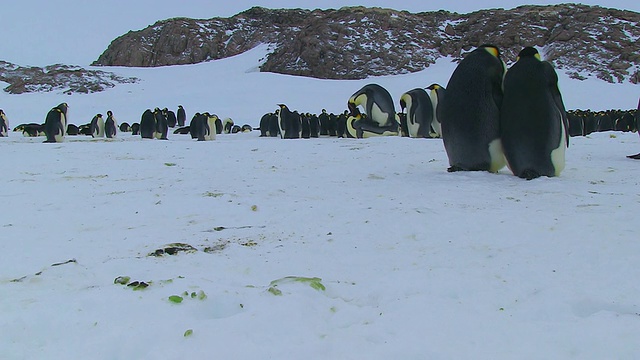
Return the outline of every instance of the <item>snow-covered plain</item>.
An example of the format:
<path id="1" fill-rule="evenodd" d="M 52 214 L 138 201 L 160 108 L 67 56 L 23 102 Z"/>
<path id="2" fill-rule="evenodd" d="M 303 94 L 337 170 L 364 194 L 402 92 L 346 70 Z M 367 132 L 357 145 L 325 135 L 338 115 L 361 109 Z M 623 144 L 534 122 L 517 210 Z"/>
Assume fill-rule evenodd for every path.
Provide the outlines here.
<path id="1" fill-rule="evenodd" d="M 293 359 L 639 359 L 640 308 L 638 218 L 640 207 L 640 162 L 624 157 L 640 151 L 640 141 L 635 133 L 606 132 L 571 139 L 566 168 L 560 177 L 523 181 L 504 169 L 499 173 L 447 173 L 447 158 L 440 140 L 399 138 L 286 140 L 259 137 L 255 132 L 221 135 L 213 142 L 194 142 L 186 135 L 170 135 L 169 141 L 145 140 L 124 133 L 111 141 L 69 136 L 63 144 L 44 144 L 42 138 L 26 138 L 14 133 L 0 141 L 5 166 L 2 175 L 0 294 L 0 359 L 176 359 L 180 358 Z M 196 111 L 208 111 L 256 126 L 261 116 L 283 101 L 292 109 L 319 113 L 322 108 L 337 113 L 344 110 L 349 95 L 370 81 L 387 87 L 396 101 L 403 91 L 437 82 L 445 85 L 455 65 L 445 60 L 420 73 L 355 81 L 329 81 L 260 73 L 255 70 L 267 49 L 262 47 L 238 57 L 204 64 L 153 69 L 108 69 L 123 75 L 135 75 L 143 81 L 91 95 L 38 94 L 16 95 L 0 94 L 0 104 L 13 126 L 23 122 L 42 122 L 48 110 L 64 100 L 70 105 L 69 122 L 84 125 L 97 113 L 112 110 L 119 121 L 137 122 L 145 108 L 186 106 L 189 119 Z M 566 108 L 631 109 L 638 103 L 638 87 L 630 84 L 609 84 L 595 80 L 580 82 L 560 76 Z M 173 255 L 149 256 L 173 243 L 189 244 L 195 251 Z M 150 285 L 144 289 L 113 283 L 119 276 Z"/>

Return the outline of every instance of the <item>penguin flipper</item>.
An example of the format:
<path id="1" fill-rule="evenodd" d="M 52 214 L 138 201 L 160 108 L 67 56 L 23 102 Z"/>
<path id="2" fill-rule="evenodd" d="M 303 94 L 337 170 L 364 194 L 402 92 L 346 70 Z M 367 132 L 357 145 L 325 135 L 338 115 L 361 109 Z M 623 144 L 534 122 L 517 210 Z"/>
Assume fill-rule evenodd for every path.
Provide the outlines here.
<path id="1" fill-rule="evenodd" d="M 627 158 L 638 160 L 640 160 L 640 153 L 633 155 L 628 155 Z"/>
<path id="2" fill-rule="evenodd" d="M 560 112 L 565 132 L 566 146 L 569 147 L 569 124 L 568 119 L 565 108 L 560 91 L 558 87 L 558 77 L 552 65 L 548 62 L 544 61 L 545 72 L 552 90 L 552 95 L 554 102 L 556 106 Z"/>

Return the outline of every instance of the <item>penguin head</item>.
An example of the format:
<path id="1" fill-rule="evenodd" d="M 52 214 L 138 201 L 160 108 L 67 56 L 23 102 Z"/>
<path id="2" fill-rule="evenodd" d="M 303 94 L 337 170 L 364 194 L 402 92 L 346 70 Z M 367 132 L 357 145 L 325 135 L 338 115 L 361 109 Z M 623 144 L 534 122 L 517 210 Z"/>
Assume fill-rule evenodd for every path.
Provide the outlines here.
<path id="1" fill-rule="evenodd" d="M 493 56 L 500 59 L 500 52 L 497 46 L 490 44 L 484 44 L 478 47 L 483 49 Z"/>
<path id="2" fill-rule="evenodd" d="M 65 102 L 62 103 L 55 107 L 57 109 L 63 113 L 67 114 L 66 113 L 68 109 L 68 104 Z"/>
<path id="3" fill-rule="evenodd" d="M 540 54 L 539 54 L 538 50 L 533 47 L 524 47 L 518 54 L 516 61 L 520 61 L 520 58 L 527 57 L 534 57 L 539 60 L 541 60 Z"/>
<path id="4" fill-rule="evenodd" d="M 432 90 L 437 90 L 443 87 L 438 84 L 435 83 L 430 85 L 425 89 Z"/>
<path id="5" fill-rule="evenodd" d="M 107 115 L 108 117 L 112 117 L 113 114 L 112 111 L 108 110 L 110 111 L 107 111 Z"/>
<path id="6" fill-rule="evenodd" d="M 404 111 L 407 106 L 406 97 L 409 96 L 409 95 L 405 93 L 405 94 L 402 95 L 399 102 L 400 103 L 401 111 L 401 112 L 405 112 Z"/>

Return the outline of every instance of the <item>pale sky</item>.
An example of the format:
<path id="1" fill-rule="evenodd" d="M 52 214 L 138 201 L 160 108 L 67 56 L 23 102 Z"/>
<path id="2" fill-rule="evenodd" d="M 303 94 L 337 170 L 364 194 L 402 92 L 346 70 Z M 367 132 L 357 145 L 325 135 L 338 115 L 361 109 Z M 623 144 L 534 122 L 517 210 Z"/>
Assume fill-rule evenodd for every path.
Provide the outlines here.
<path id="1" fill-rule="evenodd" d="M 102 53 L 113 39 L 129 31 L 142 29 L 158 20 L 174 17 L 206 18 L 219 17 L 228 17 L 254 6 L 262 6 L 272 8 L 335 8 L 358 5 L 384 7 L 413 12 L 445 10 L 466 13 L 481 9 L 494 8 L 503 8 L 507 9 L 526 4 L 527 2 L 512 0 L 471 1 L 377 0 L 344 1 L 336 0 L 317 1 L 269 0 L 258 1 L 238 0 L 224 2 L 205 0 L 162 1 L 154 0 L 110 0 L 106 1 L 50 0 L 4 1 L 0 7 L 2 34 L 0 38 L 0 59 L 20 65 L 42 66 L 57 63 L 87 66 Z M 601 1 L 582 1 L 581 3 L 629 10 L 640 12 L 640 0 L 612 0 L 605 3 Z M 544 5 L 562 3 L 558 1 L 538 1 L 534 4 Z"/>

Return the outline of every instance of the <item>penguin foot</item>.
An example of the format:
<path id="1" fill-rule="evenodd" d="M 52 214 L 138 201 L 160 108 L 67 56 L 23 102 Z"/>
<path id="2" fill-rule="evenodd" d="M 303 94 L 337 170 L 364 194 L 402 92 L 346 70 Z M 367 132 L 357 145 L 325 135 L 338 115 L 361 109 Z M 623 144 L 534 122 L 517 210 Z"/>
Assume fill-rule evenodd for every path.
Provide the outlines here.
<path id="1" fill-rule="evenodd" d="M 458 166 L 456 166 L 455 165 L 450 167 L 447 170 L 447 172 L 453 172 L 464 171 L 466 170 Z"/>
<path id="2" fill-rule="evenodd" d="M 628 155 L 627 158 L 633 159 L 640 160 L 640 153 L 633 155 Z"/>
<path id="3" fill-rule="evenodd" d="M 540 174 L 534 170 L 527 169 L 527 170 L 522 171 L 518 176 L 527 180 L 531 180 L 540 177 Z"/>

